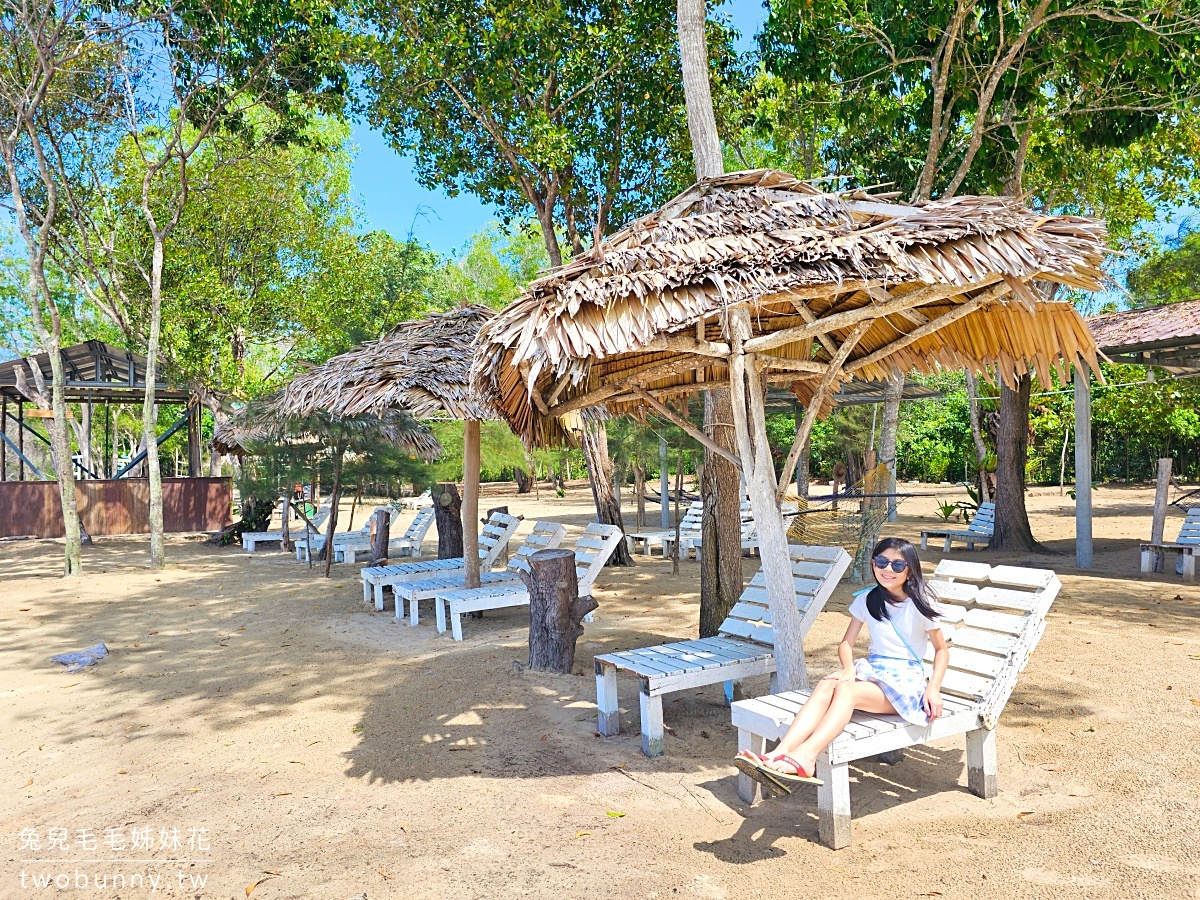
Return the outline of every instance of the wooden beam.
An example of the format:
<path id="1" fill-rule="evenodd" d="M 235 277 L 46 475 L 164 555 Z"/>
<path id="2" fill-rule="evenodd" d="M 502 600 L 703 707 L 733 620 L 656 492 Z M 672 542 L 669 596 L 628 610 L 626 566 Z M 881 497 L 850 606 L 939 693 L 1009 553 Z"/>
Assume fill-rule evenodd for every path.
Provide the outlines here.
<path id="1" fill-rule="evenodd" d="M 549 407 L 553 407 L 557 402 L 563 390 L 567 387 L 571 380 L 572 372 L 568 371 L 561 376 L 554 385 L 551 391 L 544 400 Z"/>
<path id="2" fill-rule="evenodd" d="M 917 328 L 887 345 L 845 366 L 845 372 L 852 373 L 873 364 L 924 337 L 970 314 L 985 305 L 998 299 L 1010 290 L 1008 284 L 1001 284 Z"/>
<path id="3" fill-rule="evenodd" d="M 879 302 L 889 302 L 896 298 L 880 285 L 870 285 L 865 291 L 871 298 Z M 914 309 L 906 309 L 896 314 L 918 326 L 925 324 L 930 320 L 922 313 Z"/>
<path id="4" fill-rule="evenodd" d="M 873 324 L 873 320 L 868 320 L 859 323 L 846 338 L 831 361 L 828 370 L 822 378 L 806 409 L 804 419 L 796 435 L 785 462 L 782 479 L 777 488 L 777 502 L 782 501 L 803 447 L 807 442 L 821 406 L 843 364 L 859 341 Z"/>
<path id="5" fill-rule="evenodd" d="M 480 489 L 480 421 L 468 419 L 464 422 L 463 481 L 463 498 L 460 512 L 463 526 L 463 553 L 466 588 L 478 587 L 480 582 L 480 564 L 478 550 L 478 534 L 479 526 L 478 505 Z"/>
<path id="6" fill-rule="evenodd" d="M 718 445 L 702 431 L 697 429 L 663 403 L 641 388 L 636 388 L 631 391 L 632 395 L 637 397 L 669 421 L 676 425 L 708 449 L 724 458 L 741 470 L 741 462 L 737 457 Z"/>
<path id="7" fill-rule="evenodd" d="M 560 416 L 586 407 L 602 405 L 609 399 L 618 394 L 625 393 L 650 381 L 691 370 L 699 369 L 709 364 L 709 359 L 684 356 L 677 359 L 647 364 L 633 373 L 615 381 L 604 384 L 586 393 L 550 406 L 549 415 Z"/>
<path id="8" fill-rule="evenodd" d="M 768 369 L 782 371 L 806 373 L 816 375 L 822 375 L 828 370 L 829 364 L 811 360 L 798 360 L 759 354 L 759 365 L 764 371 Z"/>
<path id="9" fill-rule="evenodd" d="M 798 298 L 791 298 L 791 303 L 807 324 L 814 324 L 818 318 L 812 312 L 804 301 Z M 818 340 L 829 354 L 831 358 L 836 355 L 837 350 L 837 346 L 827 334 L 823 333 L 817 335 Z"/>
<path id="10" fill-rule="evenodd" d="M 746 352 L 760 352 L 844 328 L 853 326 L 865 319 L 872 320 L 959 293 L 970 288 L 956 285 L 931 285 L 910 292 L 885 304 L 866 306 L 817 319 L 814 323 L 778 331 L 751 339 L 746 344 Z"/>
<path id="11" fill-rule="evenodd" d="M 659 335 L 641 349 L 648 351 L 673 351 L 709 357 L 728 358 L 731 349 L 727 343 L 701 340 L 694 336 L 681 333 L 669 335 Z M 703 327 L 703 323 L 697 322 L 698 330 Z"/>

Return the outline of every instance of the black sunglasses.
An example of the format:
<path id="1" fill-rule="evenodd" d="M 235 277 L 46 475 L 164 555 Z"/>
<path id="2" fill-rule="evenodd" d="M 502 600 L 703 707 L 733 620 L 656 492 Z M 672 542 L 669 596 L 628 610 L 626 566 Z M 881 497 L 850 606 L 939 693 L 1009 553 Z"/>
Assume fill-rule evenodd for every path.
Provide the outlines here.
<path id="1" fill-rule="evenodd" d="M 905 571 L 908 566 L 907 560 L 899 559 L 889 560 L 887 557 L 880 555 L 874 557 L 873 561 L 875 568 L 882 570 L 890 566 L 894 572 L 899 573 Z"/>

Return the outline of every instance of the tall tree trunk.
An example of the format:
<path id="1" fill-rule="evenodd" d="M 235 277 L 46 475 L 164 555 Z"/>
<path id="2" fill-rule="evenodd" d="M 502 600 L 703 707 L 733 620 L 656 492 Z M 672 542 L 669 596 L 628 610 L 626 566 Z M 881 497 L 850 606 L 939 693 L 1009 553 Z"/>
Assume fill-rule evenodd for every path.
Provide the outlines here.
<path id="1" fill-rule="evenodd" d="M 897 465 L 896 455 L 899 409 L 905 383 L 905 374 L 894 371 L 885 383 L 882 421 L 880 439 L 880 458 L 879 462 L 886 465 L 891 476 L 892 487 L 888 492 L 894 495 L 887 499 L 888 515 L 886 520 L 893 523 L 896 519 L 897 506 L 895 492 Z"/>
<path id="2" fill-rule="evenodd" d="M 713 636 L 738 600 L 742 589 L 741 536 L 741 475 L 737 468 L 716 453 L 705 449 L 705 476 L 702 482 L 704 513 L 702 520 L 701 586 L 699 632 L 701 637 Z M 727 388 L 708 392 L 705 401 L 705 430 L 721 446 L 737 455 L 737 439 L 733 429 L 733 415 L 731 395 Z"/>
<path id="3" fill-rule="evenodd" d="M 713 635 L 740 595 L 742 586 L 740 509 L 742 493 L 740 473 L 729 461 L 705 448 L 704 477 L 701 487 L 704 509 L 702 535 L 700 635 Z M 706 39 L 706 9 L 704 0 L 677 0 L 677 25 L 682 75 L 695 170 L 698 180 L 724 174 L 724 164 L 712 102 Z M 737 455 L 737 439 L 732 427 L 733 417 L 731 396 L 728 387 L 710 391 L 705 403 L 706 429 L 716 444 Z"/>
<path id="4" fill-rule="evenodd" d="M 966 379 L 970 424 L 976 457 L 977 477 L 980 503 L 991 501 L 986 464 L 988 453 L 983 433 L 981 406 L 977 379 L 973 371 L 969 369 L 965 371 Z"/>
<path id="5" fill-rule="evenodd" d="M 997 441 L 997 469 L 995 527 L 990 546 L 994 550 L 1043 551 L 1043 547 L 1033 538 L 1025 505 L 1025 469 L 1028 445 L 1029 410 L 1032 376 L 1026 373 L 1018 379 L 1016 390 L 1010 389 L 1002 380 L 1000 387 L 1000 411 Z"/>
<path id="6" fill-rule="evenodd" d="M 146 453 L 146 463 L 149 491 L 150 562 L 153 571 L 165 567 L 165 556 L 162 487 L 157 430 L 157 408 L 155 395 L 156 367 L 160 341 L 164 239 L 160 233 L 154 236 L 151 275 L 151 313 L 146 359 L 146 383 L 142 417 L 143 436 Z"/>
<path id="7" fill-rule="evenodd" d="M 81 557 L 82 531 L 76 502 L 75 481 L 67 425 L 67 413 L 64 395 L 65 376 L 60 353 L 59 339 L 53 335 L 48 351 L 52 369 L 51 397 L 53 417 L 49 422 L 65 529 L 64 575 L 81 575 L 82 563 Z"/>
<path id="8" fill-rule="evenodd" d="M 324 563 L 323 573 L 325 578 L 329 578 L 334 551 L 334 542 L 337 532 L 338 509 L 340 504 L 341 492 L 341 478 L 345 447 L 339 443 L 334 446 L 333 469 L 333 483 L 330 501 L 330 513 L 327 525 L 327 536 L 320 557 Z M 311 560 L 312 552 L 310 546 L 309 555 Z"/>
<path id="9" fill-rule="evenodd" d="M 608 452 L 606 427 L 603 420 L 590 420 L 584 419 L 582 431 L 582 447 L 599 523 L 613 525 L 625 532 L 620 507 L 613 488 L 613 468 Z M 609 565 L 620 566 L 632 566 L 633 562 L 626 541 L 620 541 L 610 560 Z"/>

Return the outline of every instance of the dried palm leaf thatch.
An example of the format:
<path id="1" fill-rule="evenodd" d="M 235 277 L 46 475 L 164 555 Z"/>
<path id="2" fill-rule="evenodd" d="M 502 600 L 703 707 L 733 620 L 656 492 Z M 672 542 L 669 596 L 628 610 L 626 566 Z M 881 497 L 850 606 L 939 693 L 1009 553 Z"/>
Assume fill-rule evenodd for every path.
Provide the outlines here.
<path id="1" fill-rule="evenodd" d="M 1107 232 L 1101 223 L 1077 217 L 1041 215 L 1008 198 L 960 197 L 914 207 L 884 202 L 861 193 L 829 194 L 780 171 L 754 170 L 701 181 L 660 209 L 617 232 L 590 253 L 543 276 L 479 332 L 472 383 L 528 443 L 560 443 L 566 436 L 556 416 L 586 406 L 603 405 L 620 414 L 643 404 L 643 391 L 660 399 L 727 383 L 731 347 L 727 310 L 746 306 L 752 317 L 753 335 L 741 349 L 755 354 L 765 380 L 789 384 L 803 401 L 819 392 L 823 408 L 842 377 L 883 378 L 892 370 L 995 366 L 1006 381 L 1031 368 L 1044 372 L 1079 355 L 1095 366 L 1095 346 L 1077 313 L 1067 304 L 1047 303 L 1033 281 L 1089 290 L 1099 288 Z"/>
<path id="2" fill-rule="evenodd" d="M 281 442 L 332 444 L 338 441 L 350 449 L 369 444 L 372 440 L 383 440 L 430 463 L 443 454 L 443 448 L 426 425 L 401 410 L 387 410 L 380 414 L 362 414 L 351 416 L 337 416 L 321 410 L 302 417 L 283 411 L 278 393 L 243 406 L 215 428 L 212 445 L 218 452 L 240 455 L 250 455 Z"/>
<path id="3" fill-rule="evenodd" d="M 470 391 L 469 376 L 474 341 L 481 325 L 492 318 L 495 312 L 482 306 L 466 306 L 446 312 L 432 314 L 421 320 L 401 323 L 384 337 L 362 344 L 296 377 L 281 393 L 280 404 L 284 411 L 304 415 L 321 410 L 349 416 L 400 408 L 419 418 L 488 419 L 497 417 L 487 404 L 479 401 Z"/>

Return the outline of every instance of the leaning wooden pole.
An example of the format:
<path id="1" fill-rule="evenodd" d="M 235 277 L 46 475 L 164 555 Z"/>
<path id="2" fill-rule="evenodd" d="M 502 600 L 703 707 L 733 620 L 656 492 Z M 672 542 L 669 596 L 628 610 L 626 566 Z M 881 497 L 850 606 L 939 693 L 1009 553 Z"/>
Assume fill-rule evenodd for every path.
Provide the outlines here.
<path id="1" fill-rule="evenodd" d="M 467 587 L 478 587 L 480 583 L 480 563 L 478 550 L 480 461 L 480 421 L 468 418 L 464 423 L 464 452 L 463 456 L 464 472 L 464 493 L 461 511 L 463 530 L 463 554 Z"/>

